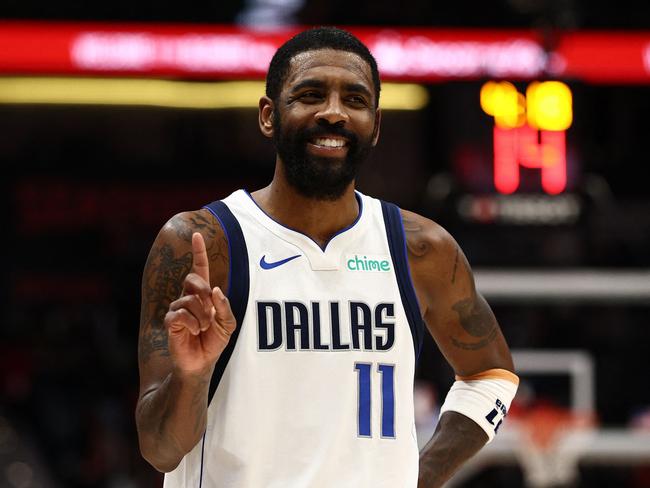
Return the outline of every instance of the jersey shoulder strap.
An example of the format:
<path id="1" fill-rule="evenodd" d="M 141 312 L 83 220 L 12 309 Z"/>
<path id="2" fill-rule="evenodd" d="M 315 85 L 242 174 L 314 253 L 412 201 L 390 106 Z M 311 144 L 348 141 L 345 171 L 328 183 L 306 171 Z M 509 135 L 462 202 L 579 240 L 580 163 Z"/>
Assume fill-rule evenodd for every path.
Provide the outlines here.
<path id="1" fill-rule="evenodd" d="M 228 245 L 229 268 L 226 295 L 229 300 L 237 326 L 231 337 L 227 346 L 222 353 L 215 367 L 210 384 L 208 402 L 210 402 L 218 386 L 235 346 L 243 322 L 248 300 L 250 279 L 249 272 L 249 263 L 247 247 L 241 227 L 235 216 L 223 201 L 215 201 L 203 207 L 217 219 L 223 229 Z"/>
<path id="2" fill-rule="evenodd" d="M 400 209 L 392 203 L 381 201 L 381 205 L 383 216 L 391 257 L 394 264 L 399 291 L 402 302 L 411 330 L 415 351 L 416 365 L 422 346 L 424 325 L 409 268 L 405 234 Z"/>

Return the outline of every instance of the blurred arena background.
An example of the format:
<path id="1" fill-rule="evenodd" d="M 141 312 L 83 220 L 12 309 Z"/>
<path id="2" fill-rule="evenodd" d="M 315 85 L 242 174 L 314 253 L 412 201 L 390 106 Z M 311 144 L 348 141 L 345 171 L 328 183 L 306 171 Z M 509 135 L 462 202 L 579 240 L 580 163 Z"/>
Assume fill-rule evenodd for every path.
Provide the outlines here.
<path id="1" fill-rule="evenodd" d="M 456 237 L 473 265 L 479 288 L 491 303 L 513 351 L 523 381 L 514 407 L 499 436 L 449 484 L 460 487 L 650 487 L 650 187 L 648 182 L 650 117 L 650 8 L 646 2 L 567 0 L 503 0 L 488 2 L 270 0 L 175 2 L 3 0 L 0 6 L 0 181 L 3 219 L 0 334 L 0 487 L 65 487 L 129 488 L 161 486 L 161 478 L 139 455 L 133 417 L 137 388 L 137 342 L 141 270 L 157 230 L 174 214 L 223 197 L 238 187 L 256 188 L 270 181 L 274 162 L 272 145 L 258 133 L 256 103 L 263 90 L 261 80 L 273 50 L 300 26 L 330 24 L 348 27 L 371 46 L 384 77 L 382 138 L 359 180 L 359 189 L 435 219 Z M 418 368 L 416 419 L 422 440 L 432 431 L 441 399 L 453 380 L 452 373 L 430 339 Z"/>

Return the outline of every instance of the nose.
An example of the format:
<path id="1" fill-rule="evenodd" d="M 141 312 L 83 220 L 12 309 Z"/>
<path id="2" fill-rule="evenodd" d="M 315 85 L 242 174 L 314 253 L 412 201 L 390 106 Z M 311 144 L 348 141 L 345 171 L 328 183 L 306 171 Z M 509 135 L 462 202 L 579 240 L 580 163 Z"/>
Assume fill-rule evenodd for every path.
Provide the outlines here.
<path id="1" fill-rule="evenodd" d="M 341 102 L 340 96 L 336 93 L 331 93 L 326 99 L 320 110 L 316 114 L 317 121 L 326 121 L 332 125 L 343 125 L 348 122 L 349 118 L 344 106 Z"/>

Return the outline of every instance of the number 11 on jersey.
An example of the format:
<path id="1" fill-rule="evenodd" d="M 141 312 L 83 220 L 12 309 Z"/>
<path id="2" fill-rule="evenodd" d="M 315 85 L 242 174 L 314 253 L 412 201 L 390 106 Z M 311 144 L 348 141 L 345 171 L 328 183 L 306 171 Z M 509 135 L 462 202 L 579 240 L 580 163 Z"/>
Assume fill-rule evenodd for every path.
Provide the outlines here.
<path id="1" fill-rule="evenodd" d="M 377 364 L 377 371 L 381 377 L 381 438 L 395 438 L 395 409 L 394 386 L 394 365 L 390 364 Z M 355 363 L 355 369 L 358 374 L 358 414 L 357 418 L 358 434 L 361 437 L 372 437 L 371 420 L 372 404 L 371 379 L 373 363 Z"/>

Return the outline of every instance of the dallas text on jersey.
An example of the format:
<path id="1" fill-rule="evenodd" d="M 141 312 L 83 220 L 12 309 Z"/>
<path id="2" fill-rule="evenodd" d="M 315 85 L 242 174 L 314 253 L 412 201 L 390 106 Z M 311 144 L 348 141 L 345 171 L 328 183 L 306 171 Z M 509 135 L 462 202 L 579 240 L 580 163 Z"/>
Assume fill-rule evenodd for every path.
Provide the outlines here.
<path id="1" fill-rule="evenodd" d="M 321 302 L 313 301 L 310 305 L 295 301 L 256 301 L 257 315 L 258 351 L 276 350 L 284 346 L 288 350 L 336 351 L 344 350 L 386 351 L 391 349 L 395 340 L 395 303 L 379 303 L 373 307 L 361 301 L 350 301 L 344 309 L 348 316 L 341 320 L 341 304 L 337 301 L 329 302 L 327 322 L 321 323 Z M 342 322 L 349 331 L 342 331 Z"/>

